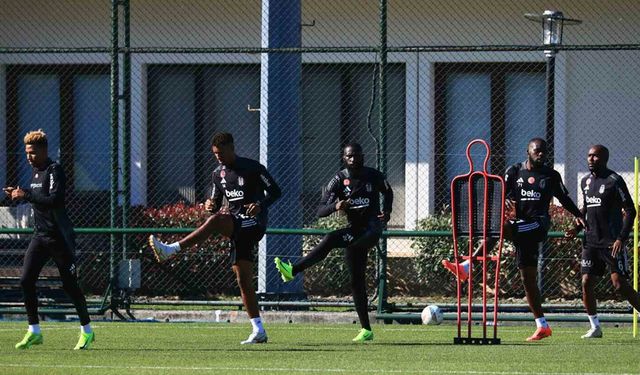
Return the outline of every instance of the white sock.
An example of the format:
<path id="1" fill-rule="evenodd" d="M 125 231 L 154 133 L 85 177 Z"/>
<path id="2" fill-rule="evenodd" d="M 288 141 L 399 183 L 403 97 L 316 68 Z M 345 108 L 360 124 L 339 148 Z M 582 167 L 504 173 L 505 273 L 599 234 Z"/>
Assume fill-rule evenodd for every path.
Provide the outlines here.
<path id="1" fill-rule="evenodd" d="M 166 255 L 170 255 L 176 252 L 180 251 L 180 246 L 178 242 L 173 242 L 175 243 L 167 244 L 166 245 L 166 249 L 165 247 L 164 251 Z"/>
<path id="2" fill-rule="evenodd" d="M 261 318 L 259 317 L 255 317 L 257 318 L 251 318 L 250 321 L 253 328 L 253 332 L 257 332 L 262 333 L 264 332 L 264 329 Z"/>
<path id="3" fill-rule="evenodd" d="M 81 325 L 81 332 L 87 334 L 88 334 L 92 333 L 92 329 L 90 324 L 85 324 L 87 325 Z"/>
<path id="4" fill-rule="evenodd" d="M 39 324 L 35 324 L 31 325 L 31 323 L 28 327 L 28 331 L 33 333 L 36 334 L 41 334 L 41 330 Z"/>
<path id="5" fill-rule="evenodd" d="M 595 315 L 588 315 L 589 320 L 591 325 L 591 328 L 594 329 L 600 326 L 598 315 L 597 314 Z"/>
<path id="6" fill-rule="evenodd" d="M 549 327 L 549 326 L 545 318 L 546 317 L 535 318 L 536 327 L 541 328 L 545 328 Z"/>
<path id="7" fill-rule="evenodd" d="M 470 269 L 469 262 L 470 264 L 469 260 L 466 260 L 460 264 L 462 265 L 464 269 L 467 274 L 469 273 L 469 267 Z"/>

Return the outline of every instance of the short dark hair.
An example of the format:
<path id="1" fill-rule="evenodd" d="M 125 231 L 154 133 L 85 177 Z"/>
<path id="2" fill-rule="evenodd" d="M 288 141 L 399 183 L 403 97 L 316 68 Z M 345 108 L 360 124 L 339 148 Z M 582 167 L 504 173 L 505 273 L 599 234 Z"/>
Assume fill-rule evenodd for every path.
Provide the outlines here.
<path id="1" fill-rule="evenodd" d="M 351 148 L 355 151 L 359 153 L 363 153 L 363 149 L 361 145 L 359 143 L 355 142 L 348 142 L 343 149 L 344 150 L 348 149 L 346 148 Z"/>
<path id="2" fill-rule="evenodd" d="M 539 143 L 545 147 L 547 147 L 547 141 L 544 139 L 539 137 L 535 137 L 531 139 L 530 139 L 528 143 L 528 145 L 531 145 L 533 143 Z"/>
<path id="3" fill-rule="evenodd" d="M 593 148 L 597 148 L 601 150 L 602 154 L 602 158 L 603 158 L 605 163 L 608 162 L 609 158 L 609 149 L 605 146 L 601 144 L 595 144 L 590 147 L 590 149 Z"/>
<path id="4" fill-rule="evenodd" d="M 228 145 L 233 145 L 234 144 L 234 140 L 232 134 L 227 132 L 221 132 L 215 134 L 212 139 L 211 144 L 212 147 L 222 147 Z"/>

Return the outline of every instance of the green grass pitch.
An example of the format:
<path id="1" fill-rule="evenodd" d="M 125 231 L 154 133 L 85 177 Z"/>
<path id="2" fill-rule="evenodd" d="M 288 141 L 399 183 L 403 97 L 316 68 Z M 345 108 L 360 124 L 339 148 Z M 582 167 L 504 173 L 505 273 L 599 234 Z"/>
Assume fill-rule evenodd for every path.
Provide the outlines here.
<path id="1" fill-rule="evenodd" d="M 353 344 L 350 339 L 357 334 L 358 327 L 354 325 L 267 324 L 270 342 L 265 345 L 242 346 L 238 343 L 247 337 L 250 329 L 249 324 L 207 323 L 144 323 L 94 322 L 97 340 L 89 351 L 71 351 L 80 331 L 76 324 L 43 322 L 44 344 L 20 352 L 12 346 L 23 337 L 26 322 L 0 322 L 0 374 L 66 374 L 344 374 L 468 374 L 640 374 L 640 341 L 631 337 L 630 329 L 605 326 L 603 339 L 589 340 L 579 339 L 587 327 L 555 327 L 552 337 L 536 343 L 527 343 L 523 339 L 534 331 L 532 326 L 501 327 L 499 331 L 503 344 L 496 346 L 468 346 L 452 345 L 455 327 L 449 323 L 437 326 L 401 325 L 374 325 L 375 341 L 365 344 Z"/>

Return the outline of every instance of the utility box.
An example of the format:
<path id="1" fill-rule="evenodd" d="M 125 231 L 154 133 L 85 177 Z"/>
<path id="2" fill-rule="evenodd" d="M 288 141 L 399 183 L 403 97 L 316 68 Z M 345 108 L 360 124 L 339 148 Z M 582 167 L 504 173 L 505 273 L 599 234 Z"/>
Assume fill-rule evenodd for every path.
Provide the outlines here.
<path id="1" fill-rule="evenodd" d="M 139 289 L 141 285 L 141 263 L 139 259 L 126 259 L 120 261 L 118 265 L 117 280 L 117 289 L 125 289 L 132 290 Z"/>

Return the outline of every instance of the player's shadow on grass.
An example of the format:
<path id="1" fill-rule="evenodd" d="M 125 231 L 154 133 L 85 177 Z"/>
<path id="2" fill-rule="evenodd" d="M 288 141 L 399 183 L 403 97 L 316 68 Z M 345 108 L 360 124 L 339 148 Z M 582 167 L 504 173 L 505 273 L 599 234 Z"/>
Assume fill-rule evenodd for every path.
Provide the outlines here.
<path id="1" fill-rule="evenodd" d="M 344 350 L 341 348 L 330 349 L 324 348 L 295 348 L 285 347 L 279 348 L 275 347 L 271 344 L 266 345 L 249 346 L 244 346 L 236 348 L 184 348 L 180 349 L 172 348 L 170 349 L 165 347 L 159 348 L 92 348 L 91 351 L 99 351 L 103 352 L 114 351 L 125 351 L 148 352 L 169 352 L 173 353 L 178 352 L 250 352 L 254 351 L 257 352 L 340 352 Z M 68 351 L 68 349 L 64 349 L 64 351 Z"/>
<path id="2" fill-rule="evenodd" d="M 531 344 L 527 343 L 512 342 L 506 343 L 502 343 L 498 345 L 459 345 L 452 342 L 441 342 L 436 341 L 418 342 L 383 342 L 378 341 L 370 344 L 370 345 L 383 346 L 444 346 L 467 347 L 489 347 L 512 346 L 531 346 Z"/>

